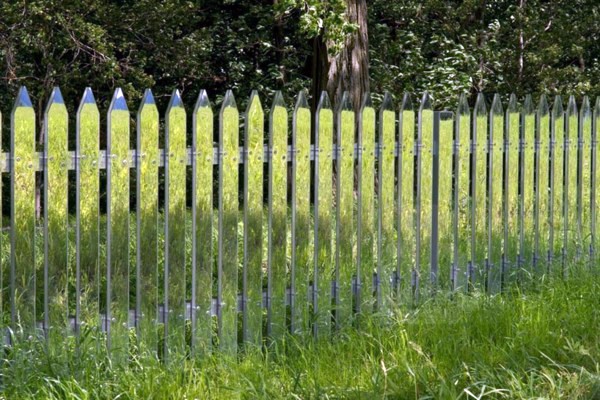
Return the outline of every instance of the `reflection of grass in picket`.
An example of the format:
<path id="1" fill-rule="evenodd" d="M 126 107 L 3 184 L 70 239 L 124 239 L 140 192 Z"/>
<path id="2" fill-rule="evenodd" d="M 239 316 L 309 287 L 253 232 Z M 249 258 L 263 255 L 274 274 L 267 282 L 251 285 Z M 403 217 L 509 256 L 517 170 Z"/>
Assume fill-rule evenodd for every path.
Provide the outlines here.
<path id="1" fill-rule="evenodd" d="M 254 398 L 317 398 L 324 395 L 337 398 L 412 398 L 416 396 L 436 398 L 467 398 L 469 393 L 486 393 L 493 398 L 594 398 L 598 392 L 597 361 L 600 357 L 596 333 L 600 327 L 600 317 L 597 312 L 600 283 L 597 276 L 582 271 L 580 276 L 573 274 L 570 280 L 545 282 L 536 289 L 526 288 L 524 294 L 518 291 L 492 297 L 455 295 L 452 301 L 442 298 L 423 304 L 418 311 L 387 317 L 384 323 L 378 318 L 366 319 L 360 329 L 347 328 L 341 337 L 314 342 L 300 338 L 288 338 L 278 346 L 263 351 L 248 348 L 240 360 L 217 354 L 193 361 L 171 363 L 167 366 L 144 356 L 136 357 L 129 369 L 115 366 L 93 350 L 92 335 L 85 339 L 82 352 L 76 355 L 68 338 L 64 346 L 72 351 L 57 352 L 49 358 L 44 355 L 44 347 L 35 342 L 23 343 L 3 356 L 10 364 L 10 368 L 4 368 L 3 393 L 7 398 L 113 398 L 119 396 L 127 398 L 227 398 L 248 396 Z"/>

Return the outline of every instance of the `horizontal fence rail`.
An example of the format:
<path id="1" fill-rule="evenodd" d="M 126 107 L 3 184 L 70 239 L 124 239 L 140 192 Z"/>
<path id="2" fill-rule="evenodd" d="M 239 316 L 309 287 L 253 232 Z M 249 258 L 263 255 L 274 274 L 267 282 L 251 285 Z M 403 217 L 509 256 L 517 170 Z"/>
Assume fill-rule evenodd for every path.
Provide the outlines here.
<path id="1" fill-rule="evenodd" d="M 261 345 L 289 333 L 325 336 L 345 326 L 360 323 L 360 316 L 375 312 L 387 314 L 437 293 L 482 291 L 496 294 L 528 277 L 567 276 L 574 265 L 597 265 L 597 135 L 600 100 L 592 107 L 586 96 L 579 106 L 571 95 L 565 109 L 559 95 L 551 106 L 543 95 L 536 106 L 529 95 L 520 106 L 514 94 L 504 107 L 498 94 L 491 101 L 480 93 L 472 111 L 463 95 L 455 111 L 435 111 L 427 92 L 416 105 L 406 94 L 397 110 L 389 93 L 376 110 L 367 94 L 357 114 L 347 93 L 335 107 L 324 92 L 313 114 L 302 91 L 291 111 L 278 92 L 267 114 L 254 91 L 241 118 L 232 92 L 227 92 L 218 115 L 203 90 L 193 110 L 186 110 L 178 91 L 174 91 L 164 117 L 164 146 L 161 150 L 160 115 L 150 90 L 146 90 L 134 121 L 121 90 L 116 90 L 107 114 L 106 148 L 101 150 L 100 114 L 91 90 L 86 89 L 77 112 L 75 149 L 69 149 L 69 116 L 59 89 L 55 88 L 42 118 L 44 151 L 37 152 L 36 116 L 26 88 L 20 90 L 11 115 L 10 152 L 0 153 L 0 172 L 10 175 L 10 198 L 0 203 L 8 207 L 0 235 L 1 265 L 0 327 L 6 331 L 6 344 L 39 336 L 57 347 L 68 336 L 79 338 L 92 331 L 116 362 L 126 362 L 133 347 L 166 359 L 216 350 L 235 354 L 240 346 Z M 69 213 L 69 190 L 75 190 L 75 215 Z"/>

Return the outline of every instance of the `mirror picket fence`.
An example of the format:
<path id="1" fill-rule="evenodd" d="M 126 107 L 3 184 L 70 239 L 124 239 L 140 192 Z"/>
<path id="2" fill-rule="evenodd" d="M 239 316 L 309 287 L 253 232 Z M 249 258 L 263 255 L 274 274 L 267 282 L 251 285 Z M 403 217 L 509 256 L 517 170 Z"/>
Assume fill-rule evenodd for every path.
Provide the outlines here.
<path id="1" fill-rule="evenodd" d="M 21 88 L 10 116 L 10 152 L 2 153 L 1 166 L 9 184 L 10 199 L 4 202 L 1 239 L 0 322 L 6 345 L 37 337 L 57 346 L 66 339 L 94 332 L 115 362 L 126 362 L 133 346 L 165 359 L 175 355 L 198 355 L 213 349 L 234 355 L 243 345 L 260 345 L 289 333 L 324 337 L 361 320 L 357 317 L 374 312 L 387 316 L 398 308 L 413 306 L 436 293 L 475 292 L 499 293 L 523 279 L 544 276 L 566 277 L 575 265 L 594 267 L 597 263 L 597 135 L 600 100 L 593 109 L 585 96 L 579 105 L 571 96 L 565 106 L 558 95 L 551 106 L 544 95 L 536 105 L 529 95 L 520 104 L 514 95 L 503 105 L 499 94 L 488 100 L 481 93 L 471 109 L 463 94 L 455 111 L 434 111 L 428 93 L 417 104 L 406 94 L 397 108 L 387 93 L 376 110 L 367 94 L 358 114 L 346 94 L 335 109 L 324 92 L 313 114 L 302 91 L 290 110 L 279 92 L 266 112 L 255 91 L 241 116 L 231 91 L 226 93 L 218 113 L 203 90 L 193 109 L 185 107 L 178 91 L 174 91 L 162 120 L 150 90 L 146 90 L 136 115 L 129 111 L 123 92 L 117 88 L 109 107 L 104 131 L 92 90 L 86 89 L 77 111 L 75 142 L 69 146 L 69 115 L 59 89 L 54 89 L 43 116 L 43 152 L 36 148 L 38 121 L 26 89 Z"/>

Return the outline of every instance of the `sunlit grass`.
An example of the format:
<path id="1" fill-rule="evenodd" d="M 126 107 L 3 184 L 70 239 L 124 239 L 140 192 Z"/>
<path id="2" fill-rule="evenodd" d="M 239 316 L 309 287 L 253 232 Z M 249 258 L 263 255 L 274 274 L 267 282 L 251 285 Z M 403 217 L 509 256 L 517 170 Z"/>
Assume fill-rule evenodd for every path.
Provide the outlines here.
<path id="1" fill-rule="evenodd" d="M 18 348 L 5 350 L 2 371 L 2 395 L 8 398 L 225 398 L 438 398 L 597 398 L 600 394 L 600 349 L 597 344 L 600 321 L 599 277 L 585 272 L 572 274 L 568 281 L 548 281 L 522 292 L 514 291 L 501 296 L 458 295 L 451 299 L 441 296 L 425 302 L 417 310 L 387 318 L 374 316 L 359 330 L 350 328 L 317 342 L 290 336 L 263 351 L 249 349 L 240 360 L 217 354 L 200 360 L 166 366 L 151 358 L 133 359 L 128 368 L 112 365 L 105 358 L 85 349 L 77 356 L 72 352 L 58 352 L 49 359 L 40 344 L 20 344 Z"/>

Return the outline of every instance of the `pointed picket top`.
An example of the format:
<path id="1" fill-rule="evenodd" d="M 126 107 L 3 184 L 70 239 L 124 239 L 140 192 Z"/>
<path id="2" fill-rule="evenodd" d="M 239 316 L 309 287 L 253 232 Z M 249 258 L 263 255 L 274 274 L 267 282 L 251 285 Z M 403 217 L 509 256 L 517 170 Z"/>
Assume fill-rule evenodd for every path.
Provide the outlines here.
<path id="1" fill-rule="evenodd" d="M 88 106 L 93 108 L 94 109 L 98 109 L 92 89 L 90 87 L 86 87 L 86 88 L 80 102 L 77 112 L 78 114 L 82 111 L 84 107 Z"/>
<path id="2" fill-rule="evenodd" d="M 96 104 L 96 101 L 91 88 L 90 87 L 86 87 L 84 91 L 84 93 L 81 100 L 81 104 Z"/>
<path id="3" fill-rule="evenodd" d="M 342 97 L 340 104 L 340 110 L 349 110 L 351 111 L 353 109 L 352 104 L 349 93 L 346 91 L 344 91 Z"/>
<path id="4" fill-rule="evenodd" d="M 167 107 L 167 115 L 172 109 L 177 108 L 184 108 L 184 106 L 180 93 L 178 89 L 174 89 L 172 93 L 170 100 Z"/>
<path id="5" fill-rule="evenodd" d="M 538 106 L 538 111 L 539 115 L 543 116 L 549 114 L 549 107 L 546 95 L 542 94 L 539 101 Z"/>
<path id="6" fill-rule="evenodd" d="M 506 110 L 508 114 L 516 113 L 518 110 L 518 102 L 517 97 L 513 92 L 510 96 L 509 101 L 507 106 L 507 110 Z"/>
<path id="7" fill-rule="evenodd" d="M 364 95 L 363 100 L 361 106 L 361 110 L 365 109 L 366 108 L 373 108 L 372 98 L 370 92 L 365 92 Z"/>
<path id="8" fill-rule="evenodd" d="M 199 93 L 197 100 L 195 104 L 194 109 L 195 113 L 198 109 L 202 108 L 206 108 L 211 106 L 209 97 L 208 96 L 207 92 L 205 89 L 201 89 Z"/>
<path id="9" fill-rule="evenodd" d="M 25 107 L 32 108 L 32 103 L 29 96 L 28 92 L 25 86 L 21 86 L 14 104 L 13 111 L 17 108 L 21 107 Z"/>
<path id="10" fill-rule="evenodd" d="M 381 106 L 381 110 L 386 110 L 393 111 L 394 109 L 394 102 L 393 97 L 390 92 L 386 91 L 385 91 Z"/>
<path id="11" fill-rule="evenodd" d="M 150 90 L 149 88 L 145 90 L 141 101 L 142 106 L 145 105 L 155 104 L 155 100 L 152 93 L 151 88 Z"/>
<path id="12" fill-rule="evenodd" d="M 475 115 L 482 115 L 487 113 L 487 110 L 485 96 L 480 92 L 477 97 L 475 105 L 473 110 Z"/>
<path id="13" fill-rule="evenodd" d="M 52 105 L 53 104 L 65 104 L 59 87 L 57 86 L 53 88 L 53 89 L 48 102 L 48 106 Z"/>
<path id="14" fill-rule="evenodd" d="M 531 94 L 527 94 L 525 98 L 523 106 L 523 110 L 524 114 L 528 115 L 534 113 L 534 109 L 533 100 Z"/>
<path id="15" fill-rule="evenodd" d="M 582 118 L 585 117 L 590 117 L 591 113 L 591 109 L 589 99 L 587 95 L 586 94 L 583 98 L 580 113 Z"/>
<path id="16" fill-rule="evenodd" d="M 281 107 L 286 108 L 285 100 L 284 100 L 282 92 L 278 90 L 275 93 L 272 105 L 272 109 L 274 109 L 276 107 Z"/>
<path id="17" fill-rule="evenodd" d="M 295 105 L 295 110 L 297 110 L 301 108 L 309 108 L 309 105 L 307 99 L 306 94 L 304 90 L 300 90 L 298 93 L 297 98 Z"/>
<path id="18" fill-rule="evenodd" d="M 140 105 L 138 109 L 138 115 L 141 113 L 144 108 L 148 106 L 151 107 L 155 107 L 155 102 L 151 89 L 146 89 L 143 95 Z"/>
<path id="19" fill-rule="evenodd" d="M 248 114 L 256 108 L 255 112 L 262 112 L 263 109 L 262 106 L 259 95 L 257 90 L 252 90 L 247 106 L 246 110 L 246 114 Z"/>
<path id="20" fill-rule="evenodd" d="M 491 113 L 495 115 L 499 115 L 503 114 L 503 108 L 501 98 L 500 96 L 497 92 L 494 96 L 492 103 L 491 109 Z"/>
<path id="21" fill-rule="evenodd" d="M 456 113 L 458 115 L 466 115 L 470 114 L 470 108 L 468 102 L 467 97 L 465 93 L 461 93 L 459 97 Z"/>
<path id="22" fill-rule="evenodd" d="M 556 117 L 561 117 L 564 112 L 562 97 L 560 95 L 556 95 L 554 101 L 552 112 L 552 114 Z"/>
<path id="23" fill-rule="evenodd" d="M 62 109 L 66 111 L 65 106 L 64 100 L 61 93 L 60 89 L 58 87 L 54 87 L 52 91 L 49 99 L 45 109 L 45 115 L 47 119 L 48 114 L 53 106 L 61 106 Z"/>
<path id="24" fill-rule="evenodd" d="M 433 106 L 432 108 L 431 98 L 428 92 L 425 92 L 422 97 L 419 109 L 419 111 L 428 110 L 432 110 Z"/>
<path id="25" fill-rule="evenodd" d="M 571 95 L 568 100 L 567 113 L 569 115 L 576 115 L 577 113 L 577 106 L 575 98 L 573 95 Z"/>
<path id="26" fill-rule="evenodd" d="M 109 113 L 117 110 L 128 111 L 128 109 L 124 95 L 122 90 L 120 87 L 115 89 L 109 108 Z"/>
<path id="27" fill-rule="evenodd" d="M 331 109 L 331 103 L 328 95 L 326 91 L 322 91 L 319 102 L 317 108 L 317 113 L 322 109 Z"/>
<path id="28" fill-rule="evenodd" d="M 234 96 L 233 92 L 231 90 L 227 90 L 227 91 L 223 100 L 221 108 L 221 111 L 223 111 L 227 108 L 237 108 L 237 105 Z"/>
<path id="29" fill-rule="evenodd" d="M 405 93 L 403 96 L 403 98 L 400 110 L 401 112 L 404 111 L 409 111 L 413 110 L 413 106 L 411 97 L 409 93 Z"/>

